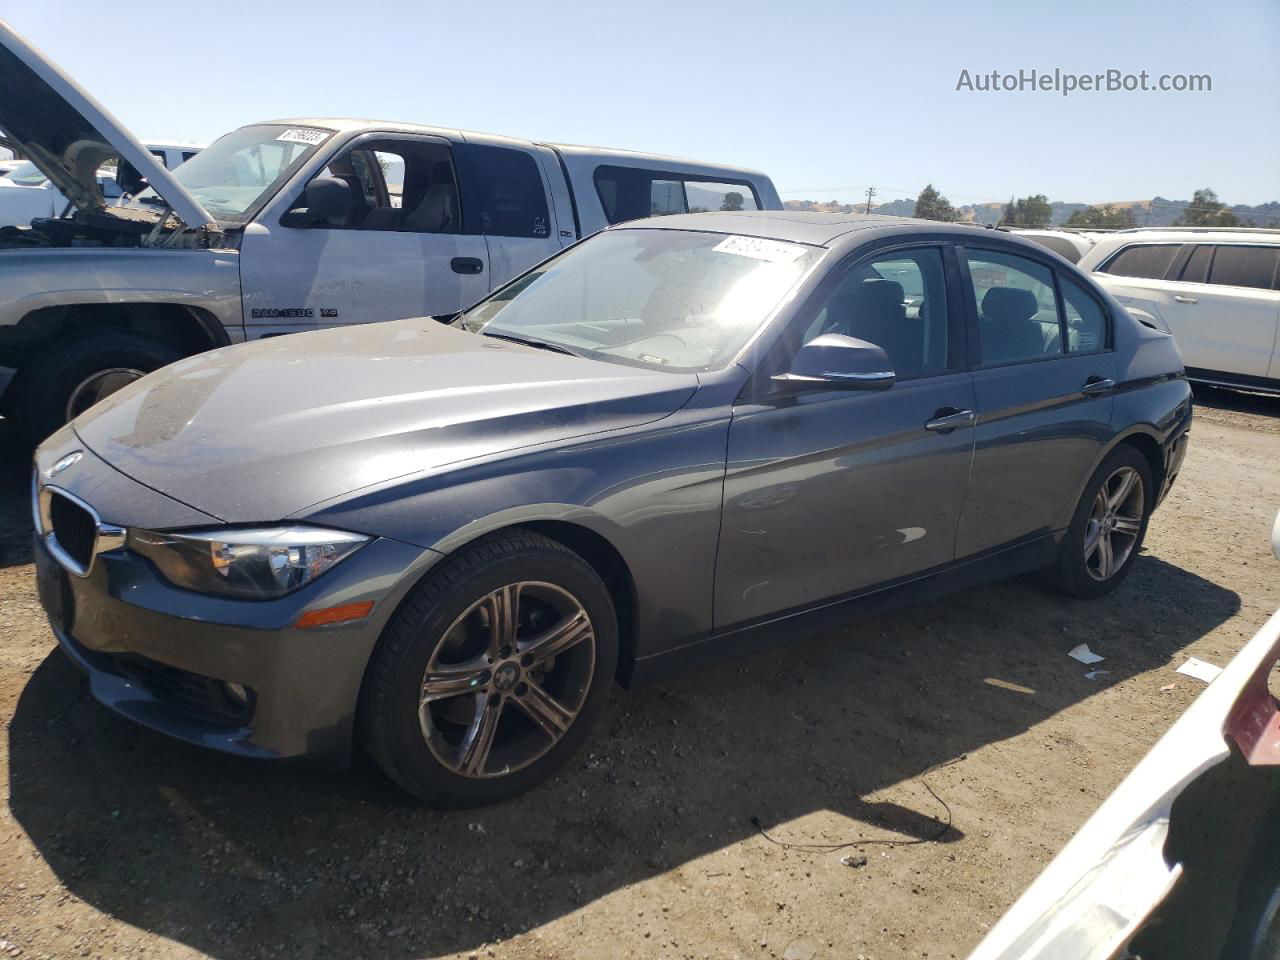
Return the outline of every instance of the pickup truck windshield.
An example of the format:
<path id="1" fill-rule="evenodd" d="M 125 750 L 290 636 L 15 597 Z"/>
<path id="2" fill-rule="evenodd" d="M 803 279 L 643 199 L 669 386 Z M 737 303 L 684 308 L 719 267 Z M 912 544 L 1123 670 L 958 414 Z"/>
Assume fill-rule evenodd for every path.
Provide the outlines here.
<path id="1" fill-rule="evenodd" d="M 172 176 L 187 189 L 206 210 L 220 221 L 241 224 L 248 221 L 284 181 L 288 179 L 334 131 L 320 128 L 280 125 L 254 125 L 241 128 L 224 136 L 172 171 Z M 161 202 L 152 188 L 138 193 L 133 204 L 152 205 Z"/>
<path id="2" fill-rule="evenodd" d="M 704 371 L 724 366 L 732 360 L 823 252 L 820 248 L 759 238 L 682 230 L 624 229 L 604 232 L 554 258 L 463 314 L 457 322 L 462 328 L 475 332 L 549 345 L 595 359 L 673 371 Z"/>

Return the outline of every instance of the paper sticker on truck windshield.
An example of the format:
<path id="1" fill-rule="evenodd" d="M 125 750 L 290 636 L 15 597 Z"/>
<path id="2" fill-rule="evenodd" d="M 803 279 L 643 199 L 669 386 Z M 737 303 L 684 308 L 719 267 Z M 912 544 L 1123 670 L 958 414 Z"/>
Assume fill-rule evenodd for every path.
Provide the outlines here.
<path id="1" fill-rule="evenodd" d="M 277 141 L 300 143 L 312 145 L 319 144 L 329 135 L 330 131 L 311 128 L 290 128 L 277 137 Z"/>
<path id="2" fill-rule="evenodd" d="M 805 250 L 804 246 L 766 239 L 736 235 L 729 237 L 714 247 L 713 251 L 738 255 L 773 263 L 791 263 L 804 254 Z"/>

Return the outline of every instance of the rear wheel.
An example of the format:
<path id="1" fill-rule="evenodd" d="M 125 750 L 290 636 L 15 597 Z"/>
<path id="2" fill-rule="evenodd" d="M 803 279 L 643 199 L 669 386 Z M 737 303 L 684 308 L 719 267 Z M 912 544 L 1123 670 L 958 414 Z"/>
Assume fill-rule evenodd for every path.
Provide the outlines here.
<path id="1" fill-rule="evenodd" d="M 22 373 L 21 417 L 27 439 L 34 446 L 64 424 L 111 394 L 148 373 L 180 358 L 181 354 L 171 346 L 129 331 L 113 330 L 75 339 L 45 351 Z"/>
<path id="2" fill-rule="evenodd" d="M 1143 542 L 1154 499 L 1151 471 L 1145 457 L 1133 447 L 1123 444 L 1107 457 L 1088 483 L 1060 546 L 1057 563 L 1049 572 L 1051 582 L 1066 593 L 1083 598 L 1099 597 L 1113 591 L 1128 574 Z"/>
<path id="3" fill-rule="evenodd" d="M 565 546 L 533 532 L 518 529 L 466 548 L 421 583 L 389 624 L 371 664 L 361 716 L 363 741 L 371 756 L 393 780 L 424 801 L 443 806 L 474 806 L 494 802 L 524 791 L 552 775 L 582 744 L 606 703 L 618 656 L 616 615 L 607 589 L 592 567 Z"/>

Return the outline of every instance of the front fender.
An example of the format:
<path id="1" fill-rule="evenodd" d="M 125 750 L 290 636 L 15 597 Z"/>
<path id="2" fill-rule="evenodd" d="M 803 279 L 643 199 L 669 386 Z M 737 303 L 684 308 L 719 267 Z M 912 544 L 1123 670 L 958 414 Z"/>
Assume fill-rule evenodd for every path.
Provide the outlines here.
<path id="1" fill-rule="evenodd" d="M 238 253 L 232 250 L 62 248 L 0 250 L 0 328 L 13 327 L 37 310 L 72 305 L 126 303 L 166 303 L 200 308 L 212 314 L 225 328 L 231 341 L 243 340 Z"/>
<path id="2" fill-rule="evenodd" d="M 608 541 L 624 560 L 636 589 L 635 634 L 637 656 L 656 654 L 707 634 L 711 630 L 715 556 L 718 543 L 728 419 L 689 409 L 639 431 L 593 438 L 389 482 L 308 509 L 294 519 L 400 539 L 447 554 L 494 530 L 536 521 L 555 521 L 583 527 Z"/>

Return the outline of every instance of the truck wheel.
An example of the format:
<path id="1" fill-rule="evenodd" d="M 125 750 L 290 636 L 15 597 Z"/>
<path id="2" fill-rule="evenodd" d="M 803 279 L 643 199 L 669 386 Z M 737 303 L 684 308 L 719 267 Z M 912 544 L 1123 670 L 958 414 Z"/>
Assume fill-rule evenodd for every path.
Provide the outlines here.
<path id="1" fill-rule="evenodd" d="M 439 806 L 469 807 L 493 803 L 517 794 L 552 776 L 582 744 L 607 703 L 619 652 L 617 618 L 609 592 L 594 569 L 570 549 L 533 531 L 516 528 L 466 547 L 422 581 L 390 621 L 370 665 L 360 713 L 364 747 L 392 780 L 425 802 Z"/>
<path id="2" fill-rule="evenodd" d="M 181 354 L 171 346 L 129 331 L 108 331 L 55 346 L 41 354 L 21 373 L 23 386 L 19 399 L 19 412 L 27 439 L 34 446 L 70 420 L 110 394 L 145 375 L 180 358 Z"/>

